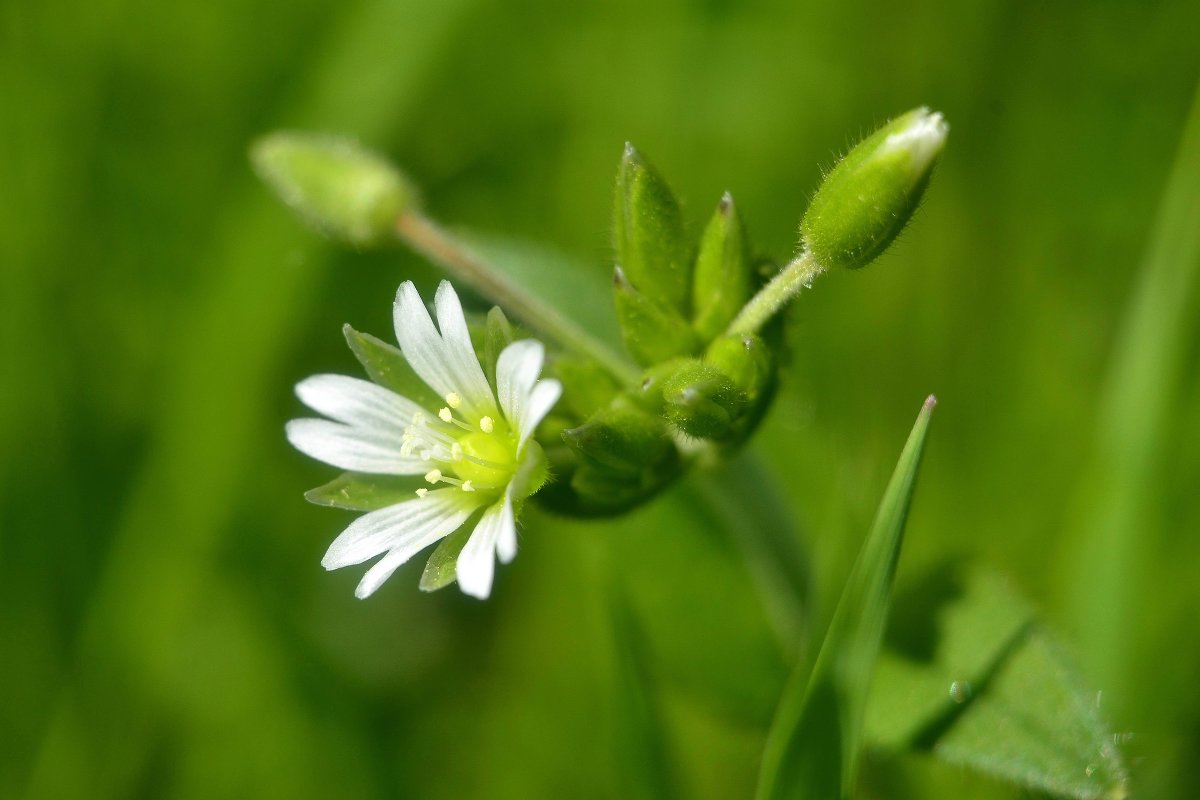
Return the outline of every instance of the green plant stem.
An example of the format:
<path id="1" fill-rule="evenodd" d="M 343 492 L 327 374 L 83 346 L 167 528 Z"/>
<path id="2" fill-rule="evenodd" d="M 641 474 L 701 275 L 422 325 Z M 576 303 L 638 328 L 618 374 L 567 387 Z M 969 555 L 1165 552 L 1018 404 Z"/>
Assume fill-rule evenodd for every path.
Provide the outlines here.
<path id="1" fill-rule="evenodd" d="M 747 303 L 728 328 L 727 336 L 755 334 L 796 295 L 804 288 L 809 287 L 814 279 L 826 271 L 806 249 L 792 261 Z"/>
<path id="2" fill-rule="evenodd" d="M 400 240 L 441 266 L 454 278 L 465 283 L 533 328 L 564 347 L 593 358 L 623 384 L 634 385 L 640 375 L 633 366 L 552 307 L 543 303 L 506 279 L 498 270 L 491 267 L 451 234 L 418 211 L 408 210 L 399 216 L 395 225 L 396 234 Z"/>

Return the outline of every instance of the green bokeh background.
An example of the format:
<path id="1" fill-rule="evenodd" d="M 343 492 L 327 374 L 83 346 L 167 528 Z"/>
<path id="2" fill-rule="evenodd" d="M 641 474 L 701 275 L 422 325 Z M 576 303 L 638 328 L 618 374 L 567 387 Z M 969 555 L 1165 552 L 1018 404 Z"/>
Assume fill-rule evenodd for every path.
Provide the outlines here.
<path id="1" fill-rule="evenodd" d="M 818 3 L 315 0 L 11 2 L 0 8 L 0 797 L 653 797 L 647 763 L 682 797 L 749 797 L 770 715 L 794 658 L 717 510 L 777 501 L 780 519 L 812 557 L 809 626 L 827 619 L 915 413 L 929 391 L 940 399 L 898 580 L 902 591 L 947 557 L 988 564 L 1005 573 L 1074 648 L 1116 731 L 1133 731 L 1134 788 L 1144 797 L 1196 797 L 1200 782 L 1188 760 L 1200 747 L 1200 645 L 1194 613 L 1200 567 L 1200 389 L 1195 324 L 1178 339 L 1137 521 L 1140 564 L 1121 681 L 1103 683 L 1088 643 L 1110 622 L 1107 607 L 1081 616 L 1067 600 L 1088 538 L 1069 537 L 1098 501 L 1086 491 L 1106 377 L 1200 73 L 1200 7 L 1193 2 Z M 408 251 L 349 254 L 305 230 L 252 176 L 245 155 L 252 138 L 280 126 L 351 133 L 395 159 L 423 190 L 430 213 L 456 225 L 549 245 L 567 255 L 559 268 L 605 280 L 612 179 L 623 142 L 632 139 L 672 181 L 697 232 L 724 190 L 732 190 L 762 251 L 786 259 L 807 197 L 839 151 L 878 121 L 922 103 L 943 111 L 953 126 L 947 152 L 916 223 L 875 267 L 825 278 L 796 305 L 785 388 L 746 462 L 714 482 L 685 484 L 642 511 L 611 523 L 568 523 L 535 513 L 526 518 L 520 558 L 501 572 L 491 601 L 417 592 L 418 559 L 366 603 L 354 600 L 355 569 L 325 574 L 318 559 L 351 515 L 305 505 L 300 493 L 333 474 L 287 447 L 282 423 L 301 411 L 290 386 L 313 371 L 355 372 L 338 330 L 343 322 L 388 337 L 394 287 L 405 277 L 431 289 L 439 274 Z M 1019 791 L 921 757 L 871 757 L 863 794 L 882 797 L 1028 797 Z M 642 635 L 649 688 L 625 685 L 611 611 L 614 584 Z M 579 292 L 571 300 L 585 314 L 598 298 Z M 651 706 L 661 718 L 661 737 L 641 713 Z"/>

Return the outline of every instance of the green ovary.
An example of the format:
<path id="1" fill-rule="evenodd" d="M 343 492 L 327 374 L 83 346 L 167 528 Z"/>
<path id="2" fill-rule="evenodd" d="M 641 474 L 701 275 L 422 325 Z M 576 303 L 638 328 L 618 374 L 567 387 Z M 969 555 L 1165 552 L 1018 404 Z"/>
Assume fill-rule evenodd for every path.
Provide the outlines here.
<path id="1" fill-rule="evenodd" d="M 455 461 L 452 468 L 455 474 L 464 481 L 470 481 L 478 490 L 499 489 L 507 485 L 512 476 L 516 466 L 515 457 L 515 441 L 506 433 L 497 431 L 493 433 L 471 432 L 458 439 L 458 444 L 462 447 L 464 458 Z"/>

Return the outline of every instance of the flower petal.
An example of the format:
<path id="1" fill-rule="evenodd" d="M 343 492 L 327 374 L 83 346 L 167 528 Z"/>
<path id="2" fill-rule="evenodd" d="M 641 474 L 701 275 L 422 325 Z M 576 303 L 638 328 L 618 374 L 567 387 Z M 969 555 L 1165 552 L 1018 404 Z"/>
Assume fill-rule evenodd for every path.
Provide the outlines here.
<path id="1" fill-rule="evenodd" d="M 544 349 L 541 343 L 532 339 L 524 339 L 509 344 L 501 353 L 498 359 L 496 369 L 497 393 L 500 405 L 509 424 L 514 428 L 519 428 L 522 411 L 542 369 L 544 357 Z"/>
<path id="2" fill-rule="evenodd" d="M 398 289 L 393 312 L 394 324 L 397 341 L 405 358 L 418 376 L 440 396 L 444 396 L 453 390 L 451 375 L 446 368 L 442 341 L 424 303 L 412 282 L 406 280 Z"/>
<path id="3" fill-rule="evenodd" d="M 517 534 L 512 503 L 511 494 L 506 492 L 504 499 L 504 519 L 502 519 L 496 547 L 499 560 L 504 564 L 508 564 L 515 558 L 517 551 Z"/>
<path id="4" fill-rule="evenodd" d="M 457 580 L 462 592 L 480 599 L 485 599 L 489 596 L 493 580 L 498 539 L 504 534 L 505 527 L 514 528 L 511 502 L 506 492 L 503 499 L 488 508 L 474 530 L 459 556 L 456 565 Z M 512 535 L 515 539 L 515 529 Z"/>
<path id="5" fill-rule="evenodd" d="M 456 383 L 456 390 L 462 398 L 465 410 L 473 413 L 476 418 L 495 413 L 495 402 L 493 394 L 473 346 L 460 302 L 451 284 L 447 281 L 441 281 L 435 296 L 435 307 L 447 361 L 447 365 Z"/>
<path id="6" fill-rule="evenodd" d="M 472 503 L 457 489 L 432 490 L 423 498 L 414 498 L 363 515 L 354 520 L 331 544 L 321 562 L 326 569 L 330 570 L 361 563 L 386 551 L 403 549 L 421 540 L 433 532 L 441 531 L 444 535 L 454 531 L 479 503 Z"/>
<path id="7" fill-rule="evenodd" d="M 417 458 L 405 458 L 400 456 L 401 432 L 355 427 L 324 419 L 303 418 L 289 421 L 286 426 L 287 438 L 294 447 L 309 456 L 331 465 L 351 471 L 378 474 L 404 475 L 421 474 L 428 469 L 428 464 Z"/>
<path id="8" fill-rule="evenodd" d="M 555 404 L 561 395 L 562 389 L 561 383 L 557 380 L 548 378 L 539 381 L 534 387 L 522 411 L 520 421 L 518 425 L 519 433 L 518 448 L 522 447 L 542 420 Z"/>
<path id="9" fill-rule="evenodd" d="M 443 334 L 439 334 L 412 281 L 406 281 L 399 288 L 394 309 L 394 318 L 397 340 L 404 355 L 415 372 L 442 397 L 455 392 L 463 399 L 464 409 L 476 419 L 495 412 L 491 391 L 470 342 L 460 304 L 450 285 L 444 281 L 438 292 L 436 302 L 439 322 L 443 327 Z"/>
<path id="10" fill-rule="evenodd" d="M 423 410 L 419 405 L 387 389 L 368 381 L 343 375 L 321 374 L 304 379 L 296 387 L 296 395 L 310 408 L 343 423 L 354 426 L 393 432 L 399 437 L 415 415 Z"/>

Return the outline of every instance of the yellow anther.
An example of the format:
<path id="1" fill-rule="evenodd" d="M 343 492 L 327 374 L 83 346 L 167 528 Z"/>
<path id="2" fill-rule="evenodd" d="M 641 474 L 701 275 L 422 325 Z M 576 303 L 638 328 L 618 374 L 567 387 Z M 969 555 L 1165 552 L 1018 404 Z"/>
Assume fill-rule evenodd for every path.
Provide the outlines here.
<path id="1" fill-rule="evenodd" d="M 426 481 L 431 484 L 435 484 L 442 480 L 442 472 L 438 469 L 433 469 L 424 476 Z"/>
<path id="2" fill-rule="evenodd" d="M 483 416 L 480 420 L 479 425 L 481 430 L 485 433 L 492 433 L 494 429 L 494 420 L 489 416 Z"/>
<path id="3" fill-rule="evenodd" d="M 426 488 L 419 488 L 415 491 L 418 498 L 424 498 L 428 494 L 429 490 Z"/>
<path id="4" fill-rule="evenodd" d="M 461 461 L 464 456 L 464 452 L 462 447 L 459 443 L 455 442 L 450 449 L 451 461 Z"/>
<path id="5" fill-rule="evenodd" d="M 461 404 L 462 400 L 460 395 L 455 392 L 450 392 L 444 398 L 448 406 L 453 409 L 457 409 Z"/>
<path id="6" fill-rule="evenodd" d="M 453 418 L 451 410 L 447 407 L 443 407 L 438 413 L 439 418 L 444 422 L 448 423 L 452 422 Z"/>
<path id="7" fill-rule="evenodd" d="M 462 491 L 467 492 L 472 492 L 475 490 L 473 484 L 471 480 L 467 480 L 462 483 L 461 487 Z"/>

